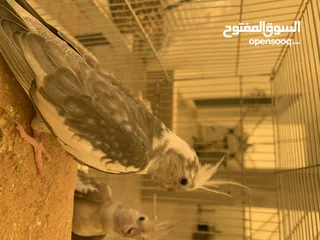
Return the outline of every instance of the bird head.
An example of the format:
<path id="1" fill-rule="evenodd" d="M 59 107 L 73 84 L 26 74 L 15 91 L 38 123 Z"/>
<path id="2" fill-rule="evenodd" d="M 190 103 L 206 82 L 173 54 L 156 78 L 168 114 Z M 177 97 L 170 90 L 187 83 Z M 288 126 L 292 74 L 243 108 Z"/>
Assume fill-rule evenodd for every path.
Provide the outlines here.
<path id="1" fill-rule="evenodd" d="M 149 217 L 144 214 L 142 214 L 138 211 L 134 209 L 124 208 L 126 207 L 121 207 L 115 212 L 114 217 L 114 230 L 119 234 L 127 239 L 146 240 L 150 239 L 154 240 L 167 234 L 169 230 L 173 228 L 176 224 L 176 222 L 166 221 L 162 221 L 149 219 Z"/>
<path id="2" fill-rule="evenodd" d="M 170 149 L 159 159 L 157 159 L 155 165 L 154 163 L 155 168 L 152 172 L 152 178 L 160 182 L 160 186 L 163 190 L 168 191 L 190 191 L 194 188 L 195 180 L 199 170 L 199 161 L 197 155 L 193 154 L 188 157 L 175 151 L 174 149 Z"/>
<path id="3" fill-rule="evenodd" d="M 201 189 L 212 192 L 229 196 L 228 194 L 215 190 L 220 185 L 230 184 L 240 186 L 249 189 L 248 187 L 239 183 L 231 181 L 217 180 L 213 179 L 214 176 L 225 157 L 222 158 L 216 165 L 206 164 L 201 164 L 196 153 L 189 144 L 177 136 L 168 129 L 161 137 L 153 140 L 153 148 L 156 153 L 154 158 L 152 158 L 149 170 L 148 172 L 152 175 L 152 178 L 160 182 L 160 186 L 163 190 L 180 192 L 185 191 L 192 191 L 197 189 Z"/>
<path id="4" fill-rule="evenodd" d="M 140 239 L 142 234 L 144 231 L 144 222 L 148 222 L 149 218 L 145 215 L 134 209 L 128 208 L 122 206 L 118 208 L 114 214 L 114 231 L 116 232 L 122 236 L 129 239 Z"/>

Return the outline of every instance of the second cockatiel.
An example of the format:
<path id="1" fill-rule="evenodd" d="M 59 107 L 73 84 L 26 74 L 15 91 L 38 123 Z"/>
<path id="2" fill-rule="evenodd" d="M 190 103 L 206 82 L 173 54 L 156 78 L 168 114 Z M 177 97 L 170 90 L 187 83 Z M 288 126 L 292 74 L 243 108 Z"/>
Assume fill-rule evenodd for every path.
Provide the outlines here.
<path id="1" fill-rule="evenodd" d="M 122 85 L 120 81 L 108 71 L 101 68 L 98 62 L 84 53 L 81 49 L 48 24 L 23 0 L 0 0 L 0 50 L 13 73 L 32 101 L 37 114 L 31 125 L 34 129 L 49 132 L 56 137 L 66 151 L 76 160 L 86 165 L 107 173 L 120 174 L 150 174 L 154 179 L 158 180 L 164 189 L 176 191 L 190 191 L 200 188 L 215 192 L 214 187 L 223 184 L 240 184 L 227 181 L 217 181 L 211 179 L 221 161 L 217 166 L 207 165 L 201 165 L 195 152 L 188 144 L 173 133 L 153 115 L 148 110 L 132 91 Z M 39 154 L 39 146 L 30 140 Z M 41 162 L 40 156 L 35 160 Z"/>
<path id="2" fill-rule="evenodd" d="M 128 239 L 155 240 L 160 239 L 169 233 L 169 231 L 173 229 L 177 222 L 169 221 L 161 221 L 154 219 L 149 219 L 149 217 L 141 213 L 135 209 L 127 208 L 112 196 L 110 187 L 99 182 L 89 175 L 82 171 L 78 170 L 77 185 L 76 184 L 74 203 L 73 224 L 72 228 L 73 236 L 73 240 L 84 239 L 83 237 L 103 238 L 106 236 L 115 236 L 119 235 Z"/>

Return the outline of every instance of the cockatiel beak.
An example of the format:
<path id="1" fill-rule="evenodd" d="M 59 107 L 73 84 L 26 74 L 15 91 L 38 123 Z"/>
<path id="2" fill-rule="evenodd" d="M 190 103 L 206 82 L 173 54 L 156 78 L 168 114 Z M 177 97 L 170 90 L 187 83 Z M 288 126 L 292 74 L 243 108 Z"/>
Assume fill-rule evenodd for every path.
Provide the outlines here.
<path id="1" fill-rule="evenodd" d="M 166 187 L 168 186 L 160 185 L 160 188 L 165 191 L 168 192 L 173 192 L 176 191 L 172 188 Z"/>

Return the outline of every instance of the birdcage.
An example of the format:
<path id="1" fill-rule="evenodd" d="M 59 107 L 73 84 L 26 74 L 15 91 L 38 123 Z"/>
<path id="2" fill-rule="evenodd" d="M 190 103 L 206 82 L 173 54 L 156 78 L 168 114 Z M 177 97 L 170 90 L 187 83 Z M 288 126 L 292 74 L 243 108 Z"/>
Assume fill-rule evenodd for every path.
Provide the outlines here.
<path id="1" fill-rule="evenodd" d="M 226 159 L 215 178 L 230 179 L 241 182 L 252 189 L 251 193 L 236 187 L 226 187 L 222 189 L 231 194 L 233 198 L 200 191 L 181 193 L 163 192 L 146 176 L 107 176 L 97 172 L 98 178 L 105 179 L 114 187 L 115 194 L 127 204 L 139 205 L 146 213 L 152 214 L 153 194 L 157 194 L 157 213 L 160 218 L 177 220 L 181 223 L 164 239 L 171 240 L 204 239 L 227 240 L 245 239 L 256 240 L 290 239 L 305 240 L 320 240 L 320 205 L 319 201 L 320 189 L 320 40 L 320 0 L 162 0 L 32 0 L 31 4 L 47 21 L 75 39 L 99 59 L 102 65 L 131 87 L 149 107 L 151 111 L 178 135 L 195 148 L 202 162 L 214 163 L 226 155 Z M 260 21 L 278 26 L 272 36 L 264 36 L 261 31 L 249 31 L 238 32 L 241 26 L 259 25 Z M 274 39 L 274 44 L 261 43 L 261 39 Z M 281 27 L 299 24 L 296 30 Z"/>

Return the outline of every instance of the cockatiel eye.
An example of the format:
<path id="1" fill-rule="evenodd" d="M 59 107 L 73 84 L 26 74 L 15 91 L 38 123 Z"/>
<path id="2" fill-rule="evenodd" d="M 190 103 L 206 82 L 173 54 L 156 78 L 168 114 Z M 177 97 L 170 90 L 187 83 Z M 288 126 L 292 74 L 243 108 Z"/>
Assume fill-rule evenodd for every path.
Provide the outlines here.
<path id="1" fill-rule="evenodd" d="M 180 179 L 180 183 L 183 187 L 184 186 L 188 185 L 189 182 L 188 179 L 183 177 L 183 178 Z"/>

